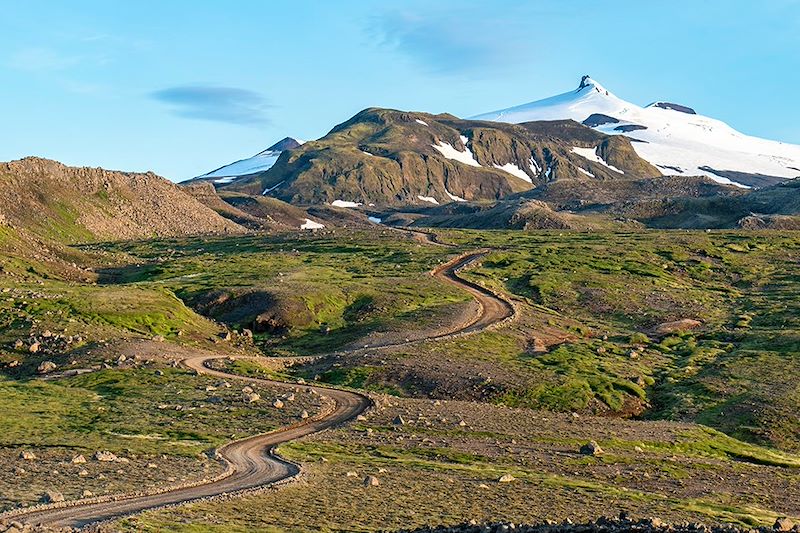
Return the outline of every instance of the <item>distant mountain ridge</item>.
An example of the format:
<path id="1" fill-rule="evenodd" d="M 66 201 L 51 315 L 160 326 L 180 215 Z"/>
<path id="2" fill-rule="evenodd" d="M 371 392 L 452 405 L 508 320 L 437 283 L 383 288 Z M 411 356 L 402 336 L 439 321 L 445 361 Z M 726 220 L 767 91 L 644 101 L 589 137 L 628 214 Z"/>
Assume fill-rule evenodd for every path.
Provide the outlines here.
<path id="1" fill-rule="evenodd" d="M 721 121 L 701 115 L 689 106 L 661 101 L 642 107 L 619 98 L 589 76 L 584 76 L 577 89 L 552 97 L 471 117 L 476 120 L 518 123 L 533 121 L 570 119 L 580 122 L 608 135 L 625 135 L 632 139 L 637 154 L 666 173 L 686 176 L 703 174 L 721 183 L 732 183 L 742 186 L 766 186 L 800 176 L 800 146 L 748 136 L 735 130 Z"/>
<path id="2" fill-rule="evenodd" d="M 496 200 L 520 193 L 557 179 L 596 180 L 661 176 L 659 170 L 637 156 L 627 137 L 606 135 L 571 121 L 533 123 L 520 125 L 466 121 L 447 114 L 435 115 L 370 107 L 334 128 L 324 137 L 283 153 L 269 170 L 219 186 L 223 189 L 255 195 L 267 195 L 298 205 L 330 204 L 335 206 L 378 205 L 437 205 L 451 202 Z"/>

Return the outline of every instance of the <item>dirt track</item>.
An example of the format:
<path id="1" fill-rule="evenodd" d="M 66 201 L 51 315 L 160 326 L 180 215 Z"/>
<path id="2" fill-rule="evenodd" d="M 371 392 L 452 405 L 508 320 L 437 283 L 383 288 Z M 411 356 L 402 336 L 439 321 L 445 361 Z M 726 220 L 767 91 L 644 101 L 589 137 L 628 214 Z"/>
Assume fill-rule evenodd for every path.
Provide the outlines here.
<path id="1" fill-rule="evenodd" d="M 119 497 L 112 501 L 78 503 L 63 507 L 45 508 L 13 516 L 13 519 L 32 524 L 79 527 L 155 508 L 264 487 L 292 477 L 299 473 L 299 467 L 278 457 L 273 451 L 277 445 L 344 423 L 356 417 L 372 404 L 368 397 L 351 391 L 242 377 L 207 368 L 206 362 L 226 356 L 204 356 L 185 359 L 184 365 L 199 372 L 227 379 L 261 383 L 291 389 L 312 390 L 333 400 L 336 407 L 322 415 L 275 431 L 232 442 L 220 448 L 219 454 L 229 467 L 227 477 L 197 486 L 182 488 L 158 494 Z M 480 312 L 468 323 L 455 325 L 451 332 L 423 339 L 428 340 L 479 331 L 513 316 L 514 310 L 511 304 L 479 286 L 461 279 L 456 272 L 484 256 L 486 252 L 474 252 L 459 257 L 435 269 L 432 274 L 445 282 L 456 285 L 472 294 L 480 306 Z"/>

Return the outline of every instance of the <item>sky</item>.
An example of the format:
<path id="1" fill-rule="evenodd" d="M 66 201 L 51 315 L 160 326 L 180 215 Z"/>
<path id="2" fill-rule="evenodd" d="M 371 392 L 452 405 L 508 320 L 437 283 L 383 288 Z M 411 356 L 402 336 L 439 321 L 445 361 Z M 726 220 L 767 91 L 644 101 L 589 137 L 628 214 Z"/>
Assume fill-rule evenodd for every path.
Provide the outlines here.
<path id="1" fill-rule="evenodd" d="M 800 0 L 483 0 L 329 1 L 87 0 L 0 0 L 0 96 L 0 109 L 5 125 L 0 134 L 0 161 L 36 155 L 70 164 L 133 171 L 152 171 L 178 182 L 259 152 L 285 136 L 315 140 L 362 109 L 374 106 L 468 116 L 544 98 L 576 88 L 582 75 L 588 74 L 621 98 L 643 105 L 658 100 L 680 102 L 749 134 L 800 144 L 800 4 Z"/>

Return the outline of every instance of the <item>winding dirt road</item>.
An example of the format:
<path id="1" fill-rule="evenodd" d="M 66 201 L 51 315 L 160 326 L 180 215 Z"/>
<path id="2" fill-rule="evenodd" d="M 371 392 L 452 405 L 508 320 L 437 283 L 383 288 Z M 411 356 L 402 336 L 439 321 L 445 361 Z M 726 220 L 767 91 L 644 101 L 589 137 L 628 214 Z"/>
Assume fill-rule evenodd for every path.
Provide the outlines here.
<path id="1" fill-rule="evenodd" d="M 81 527 L 154 508 L 178 504 L 221 495 L 228 495 L 263 487 L 291 478 L 299 473 L 299 467 L 279 457 L 273 450 L 278 445 L 341 424 L 356 417 L 371 405 L 371 400 L 366 396 L 352 391 L 244 377 L 208 368 L 207 362 L 226 356 L 204 356 L 185 359 L 183 364 L 199 373 L 289 389 L 313 390 L 333 401 L 335 406 L 332 410 L 294 425 L 229 443 L 219 449 L 219 455 L 227 465 L 229 475 L 202 485 L 176 489 L 158 494 L 121 496 L 112 501 L 88 501 L 67 506 L 33 509 L 28 513 L 12 515 L 8 518 L 35 525 Z M 400 344 L 405 345 L 483 330 L 514 316 L 514 308 L 510 303 L 496 296 L 491 292 L 458 276 L 458 271 L 484 256 L 488 252 L 480 251 L 466 254 L 436 268 L 432 273 L 435 277 L 468 291 L 480 305 L 480 312 L 469 322 L 455 326 L 451 332 Z M 398 344 L 388 344 L 371 349 L 392 347 Z"/>

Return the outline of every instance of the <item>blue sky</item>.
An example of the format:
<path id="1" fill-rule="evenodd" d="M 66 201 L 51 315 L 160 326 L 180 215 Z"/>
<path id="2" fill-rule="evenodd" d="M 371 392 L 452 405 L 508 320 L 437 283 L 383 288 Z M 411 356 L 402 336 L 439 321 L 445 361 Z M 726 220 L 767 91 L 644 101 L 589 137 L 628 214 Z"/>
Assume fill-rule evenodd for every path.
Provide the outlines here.
<path id="1" fill-rule="evenodd" d="M 0 161 L 36 154 L 74 164 L 137 171 L 152 170 L 177 182 L 258 152 L 286 135 L 307 139 L 317 138 L 364 107 L 377 106 L 468 116 L 553 95 L 576 87 L 582 74 L 589 74 L 620 97 L 642 104 L 662 99 L 683 103 L 751 134 L 800 144 L 800 106 L 796 100 L 800 84 L 800 0 L 628 0 L 432 1 L 213 1 L 0 0 L 4 43 L 0 50 L 0 108 L 5 124 L 0 150 Z"/>

